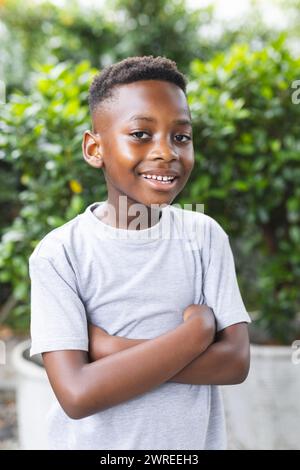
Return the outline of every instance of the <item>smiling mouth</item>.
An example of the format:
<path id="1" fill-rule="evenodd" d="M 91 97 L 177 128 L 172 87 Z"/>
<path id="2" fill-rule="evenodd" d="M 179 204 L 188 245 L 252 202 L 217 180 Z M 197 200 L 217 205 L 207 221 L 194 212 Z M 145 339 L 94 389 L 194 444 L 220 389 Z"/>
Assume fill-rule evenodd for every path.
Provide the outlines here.
<path id="1" fill-rule="evenodd" d="M 167 191 L 171 189 L 176 185 L 178 178 L 178 176 L 162 176 L 139 174 L 140 179 L 141 178 L 154 189 L 165 191 Z"/>

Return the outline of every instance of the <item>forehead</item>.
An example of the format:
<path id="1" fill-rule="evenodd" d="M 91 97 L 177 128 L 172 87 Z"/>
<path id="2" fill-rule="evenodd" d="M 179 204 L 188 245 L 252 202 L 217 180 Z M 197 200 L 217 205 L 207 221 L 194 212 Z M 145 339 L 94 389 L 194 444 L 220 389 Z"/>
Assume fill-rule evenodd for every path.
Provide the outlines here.
<path id="1" fill-rule="evenodd" d="M 150 115 L 157 119 L 161 118 L 164 119 L 169 117 L 173 119 L 190 119 L 190 113 L 186 97 L 182 89 L 176 85 L 167 81 L 157 80 L 143 80 L 135 82 L 116 86 L 113 92 L 113 98 L 104 104 L 104 112 L 95 112 L 94 121 L 99 125 L 105 116 L 106 125 L 127 122 L 133 115 Z"/>

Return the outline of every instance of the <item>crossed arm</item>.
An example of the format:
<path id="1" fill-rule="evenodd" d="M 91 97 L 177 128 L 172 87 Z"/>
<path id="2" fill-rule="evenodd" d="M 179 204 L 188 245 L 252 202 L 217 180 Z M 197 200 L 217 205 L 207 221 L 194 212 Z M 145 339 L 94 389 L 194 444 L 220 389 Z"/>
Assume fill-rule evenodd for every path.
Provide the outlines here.
<path id="1" fill-rule="evenodd" d="M 180 383 L 204 385 L 204 384 L 217 385 L 225 385 L 238 384 L 244 381 L 248 375 L 250 363 L 250 349 L 247 323 L 243 322 L 232 325 L 218 332 L 215 336 L 214 341 L 210 346 L 170 379 L 169 381 Z M 109 335 L 106 331 L 91 324 L 89 326 L 89 357 L 92 362 L 143 343 L 149 341 L 148 339 L 130 339 L 125 337 Z"/>
<path id="2" fill-rule="evenodd" d="M 125 401 L 150 390 L 167 381 L 192 384 L 237 384 L 245 380 L 249 369 L 249 343 L 247 325 L 243 323 L 234 324 L 215 335 L 215 319 L 211 309 L 204 305 L 191 305 L 183 312 L 184 323 L 172 330 L 153 339 L 142 339 L 136 340 L 110 335 L 100 328 L 89 326 L 90 345 L 89 353 L 78 350 L 67 350 L 46 352 L 42 355 L 49 380 L 59 402 L 68 416 L 74 419 L 80 419 Z"/>

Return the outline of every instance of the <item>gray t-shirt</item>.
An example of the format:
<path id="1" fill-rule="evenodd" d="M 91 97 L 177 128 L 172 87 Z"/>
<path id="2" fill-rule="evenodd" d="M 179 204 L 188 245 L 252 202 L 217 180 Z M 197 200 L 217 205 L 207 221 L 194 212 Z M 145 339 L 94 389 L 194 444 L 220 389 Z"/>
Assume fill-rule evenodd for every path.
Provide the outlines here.
<path id="1" fill-rule="evenodd" d="M 87 320 L 112 334 L 131 338 L 150 339 L 170 331 L 183 323 L 183 310 L 190 304 L 208 304 L 216 315 L 218 331 L 238 322 L 251 322 L 242 300 L 237 281 L 233 256 L 227 234 L 215 220 L 206 214 L 170 205 L 164 208 L 159 222 L 146 230 L 130 230 L 114 228 L 100 221 L 92 211 L 103 202 L 94 202 L 75 218 L 48 233 L 38 244 L 29 258 L 29 269 L 31 281 L 31 355 L 52 350 L 75 349 L 88 351 Z M 185 384 L 167 381 L 152 390 L 80 420 L 73 420 L 66 415 L 57 400 L 48 413 L 49 449 L 85 449 L 108 450 L 113 449 L 144 450 L 226 449 L 226 434 L 222 398 L 218 386 Z"/>

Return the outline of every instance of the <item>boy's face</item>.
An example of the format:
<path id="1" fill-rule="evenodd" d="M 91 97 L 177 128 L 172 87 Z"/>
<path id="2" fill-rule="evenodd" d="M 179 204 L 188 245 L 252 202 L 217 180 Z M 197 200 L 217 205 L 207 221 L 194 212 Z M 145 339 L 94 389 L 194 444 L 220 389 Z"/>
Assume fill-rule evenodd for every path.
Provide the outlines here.
<path id="1" fill-rule="evenodd" d="M 157 80 L 145 80 L 118 86 L 114 89 L 114 100 L 106 102 L 93 113 L 93 132 L 85 131 L 83 139 L 83 154 L 86 161 L 95 168 L 103 168 L 108 190 L 108 202 L 117 205 L 119 200 L 119 196 L 127 196 L 129 203 L 139 203 L 149 206 L 153 204 L 170 204 L 185 186 L 194 165 L 194 152 L 192 138 L 191 118 L 186 98 L 183 91 L 176 85 L 165 81 Z M 160 179 L 164 176 L 176 177 L 171 182 L 164 184 Z M 157 180 L 148 177 L 157 175 Z M 142 119 L 141 116 L 149 119 Z M 143 175 L 148 175 L 146 179 Z"/>

